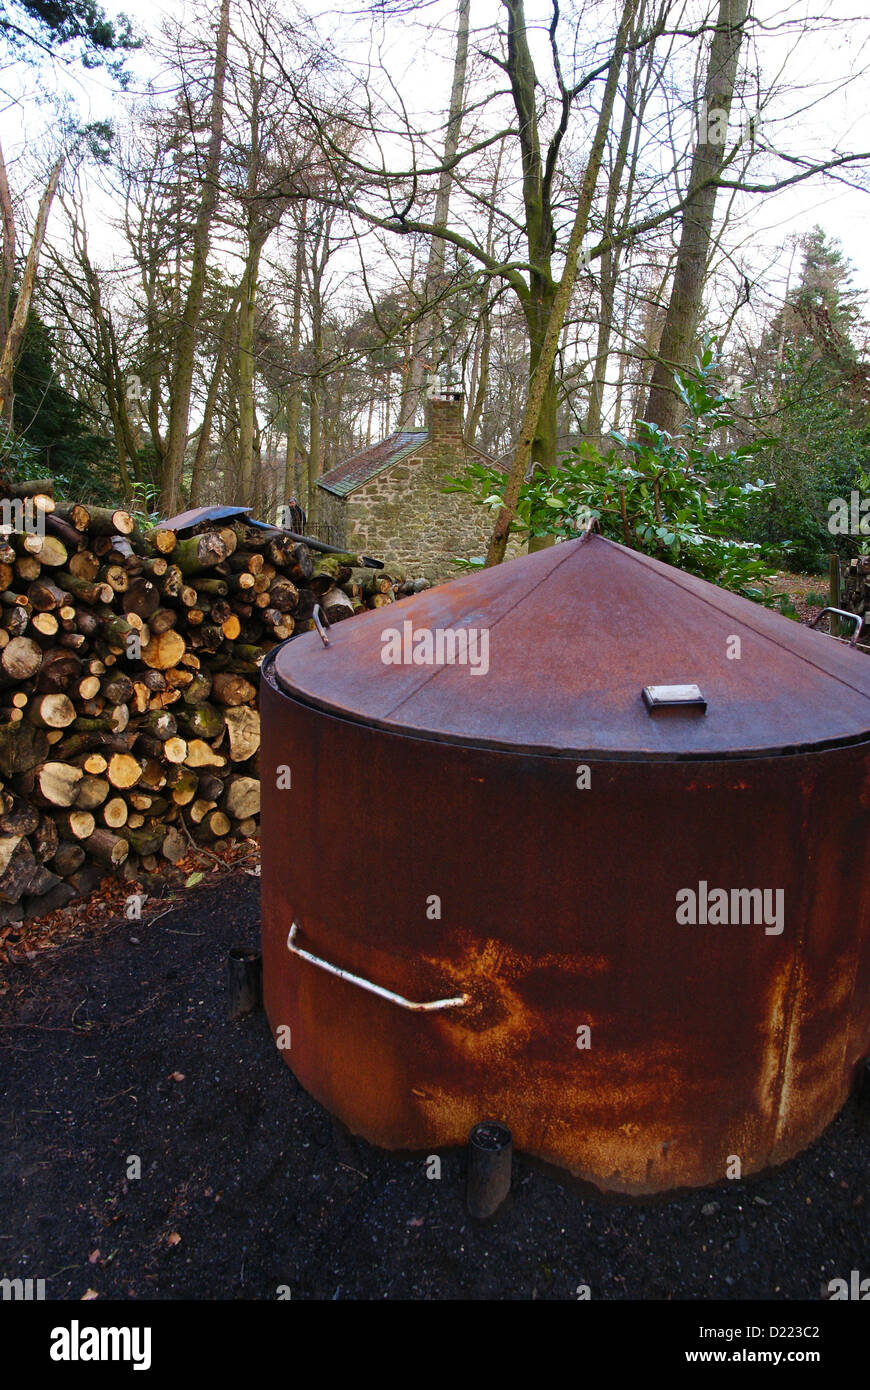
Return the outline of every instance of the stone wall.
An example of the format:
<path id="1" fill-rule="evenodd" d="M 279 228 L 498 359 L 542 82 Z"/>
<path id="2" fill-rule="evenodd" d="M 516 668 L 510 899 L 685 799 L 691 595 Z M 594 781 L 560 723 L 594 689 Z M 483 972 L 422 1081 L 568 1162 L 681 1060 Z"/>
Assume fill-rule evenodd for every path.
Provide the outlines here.
<path id="1" fill-rule="evenodd" d="M 342 499 L 318 486 L 315 535 L 328 543 L 384 559 L 388 563 L 435 581 L 458 574 L 454 558 L 470 559 L 485 554 L 495 518 L 466 495 L 441 492 L 446 478 L 460 476 L 472 461 L 491 462 L 487 457 L 464 442 L 462 432 L 462 396 L 458 394 L 428 401 L 426 441 Z M 519 553 L 518 543 L 510 542 L 508 556 Z"/>
<path id="2" fill-rule="evenodd" d="M 411 455 L 403 458 L 351 494 L 345 501 L 347 547 L 378 557 L 401 568 L 406 566 L 434 581 L 457 573 L 453 557 L 471 558 L 485 553 L 493 522 L 491 516 L 464 494 L 443 494 L 441 489 L 446 477 L 459 476 L 475 454 L 459 442 L 454 450 L 447 450 L 443 443 L 434 449 L 429 441 Z"/>

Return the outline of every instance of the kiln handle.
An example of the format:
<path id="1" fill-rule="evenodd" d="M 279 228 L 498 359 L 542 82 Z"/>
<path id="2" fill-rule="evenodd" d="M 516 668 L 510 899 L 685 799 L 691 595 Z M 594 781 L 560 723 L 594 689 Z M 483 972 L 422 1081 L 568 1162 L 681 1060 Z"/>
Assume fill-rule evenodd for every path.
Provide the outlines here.
<path id="1" fill-rule="evenodd" d="M 811 623 L 810 627 L 815 628 L 825 614 L 833 614 L 856 625 L 854 634 L 849 640 L 849 646 L 855 646 L 863 628 L 864 619 L 861 615 L 829 606 L 822 609 Z"/>
<path id="2" fill-rule="evenodd" d="M 312 620 L 324 646 L 328 647 L 330 643 L 327 633 L 327 627 L 330 625 L 319 604 L 315 604 L 312 614 Z"/>
<path id="3" fill-rule="evenodd" d="M 464 994 L 457 996 L 422 1002 L 415 1002 L 333 964 L 295 945 L 295 939 L 299 924 L 294 922 L 291 926 L 287 941 L 288 950 L 329 973 L 411 1011 L 430 1012 L 459 1006 L 468 1002 L 468 996 Z"/>

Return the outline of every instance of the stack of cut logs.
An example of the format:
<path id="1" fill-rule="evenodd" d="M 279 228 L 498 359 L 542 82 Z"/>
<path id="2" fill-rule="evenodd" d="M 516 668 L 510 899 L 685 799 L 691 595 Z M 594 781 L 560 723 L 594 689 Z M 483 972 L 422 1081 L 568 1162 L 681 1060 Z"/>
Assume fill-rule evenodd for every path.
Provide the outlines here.
<path id="1" fill-rule="evenodd" d="M 60 503 L 39 492 L 29 499 L 21 530 L 2 529 L 0 549 L 0 925 L 52 911 L 93 888 L 107 871 L 119 870 L 130 880 L 145 880 L 167 860 L 176 863 L 198 845 L 223 850 L 231 839 L 257 835 L 260 808 L 258 668 L 267 650 L 311 624 L 317 603 L 332 623 L 424 588 L 427 584 L 362 566 L 359 556 L 318 554 L 279 530 L 238 521 L 218 529 L 202 524 L 183 536 L 163 527 L 141 530 L 128 511 Z"/>

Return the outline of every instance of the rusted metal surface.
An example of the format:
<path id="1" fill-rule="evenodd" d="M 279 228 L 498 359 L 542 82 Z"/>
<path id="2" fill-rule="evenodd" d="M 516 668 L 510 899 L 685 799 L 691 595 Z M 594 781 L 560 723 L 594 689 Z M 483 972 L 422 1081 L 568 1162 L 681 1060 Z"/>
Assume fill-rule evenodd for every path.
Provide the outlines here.
<path id="1" fill-rule="evenodd" d="M 637 1193 L 720 1180 L 738 1157 L 743 1174 L 786 1159 L 813 1140 L 843 1104 L 870 1038 L 870 740 L 762 757 L 728 745 L 729 734 L 752 739 L 753 721 L 739 706 L 756 701 L 765 745 L 856 738 L 867 698 L 863 656 L 713 590 L 706 619 L 720 631 L 746 634 L 740 662 L 718 657 L 692 604 L 712 591 L 680 576 L 672 607 L 687 597 L 682 643 L 667 612 L 653 631 L 642 584 L 634 586 L 628 636 L 619 604 L 623 551 L 593 539 L 588 555 L 616 550 L 611 586 L 588 606 L 579 582 L 571 586 L 571 628 L 528 632 L 520 606 L 505 604 L 503 633 L 513 637 L 516 694 L 499 681 L 497 626 L 493 627 L 490 674 L 384 666 L 396 690 L 371 692 L 381 673 L 365 657 L 390 621 L 435 626 L 437 612 L 482 624 L 495 601 L 464 581 L 416 599 L 333 628 L 328 651 L 314 633 L 295 639 L 263 664 L 263 996 L 273 1031 L 288 1025 L 292 1045 L 281 1053 L 305 1087 L 354 1131 L 385 1147 L 419 1149 L 463 1143 L 474 1122 L 493 1117 L 511 1127 L 516 1147 L 558 1164 L 606 1189 Z M 676 921 L 676 894 L 703 881 L 712 887 L 783 890 L 783 930 L 769 935 L 761 923 L 685 925 Z M 650 714 L 640 698 L 643 685 L 698 681 L 708 713 Z M 509 590 L 536 566 L 538 579 L 570 562 L 565 545 L 504 567 L 497 576 Z M 425 738 L 402 729 L 403 711 L 434 714 L 441 681 L 446 713 Z M 516 741 L 570 739 L 558 752 L 487 746 L 506 737 L 508 715 L 516 717 Z M 589 788 L 578 789 L 577 755 L 605 735 L 609 719 L 618 726 L 604 757 L 588 756 Z M 298 948 L 380 988 L 375 993 L 287 950 L 292 923 Z M 558 655 L 570 632 L 580 634 L 593 702 L 576 665 Z M 400 1008 L 384 992 L 412 1002 L 468 998 L 462 1005 L 429 1012 Z M 764 714 L 764 675 L 746 670 L 749 643 L 757 641 L 752 660 L 789 689 L 769 688 Z M 300 673 L 304 699 L 287 693 L 288 669 Z M 586 623 L 603 638 L 604 656 L 586 644 Z M 808 688 L 819 698 L 814 721 L 803 720 Z M 277 767 L 291 766 L 292 788 L 278 789 Z M 317 657 L 330 677 L 314 694 Z M 582 704 L 574 721 L 561 681 Z M 624 680 L 612 634 L 617 633 L 630 678 Z M 637 708 L 626 710 L 616 697 L 630 688 Z M 688 741 L 710 720 L 697 755 Z M 459 674 L 467 705 L 453 711 Z M 596 704 L 608 715 L 585 731 Z"/>
<path id="2" fill-rule="evenodd" d="M 377 610 L 334 629 L 328 656 L 308 634 L 282 648 L 276 663 L 277 680 L 285 689 L 325 709 L 386 728 L 481 745 L 606 756 L 714 757 L 785 750 L 864 737 L 870 729 L 870 665 L 862 654 L 746 600 L 596 536 L 592 535 L 425 592 L 410 602 Z M 384 665 L 382 631 L 407 623 L 417 629 L 488 629 L 489 672 L 471 679 L 467 666 Z M 698 683 L 708 706 L 704 717 L 651 717 L 641 696 L 644 686 Z M 740 638 L 740 658 L 727 656 L 732 638 Z"/>

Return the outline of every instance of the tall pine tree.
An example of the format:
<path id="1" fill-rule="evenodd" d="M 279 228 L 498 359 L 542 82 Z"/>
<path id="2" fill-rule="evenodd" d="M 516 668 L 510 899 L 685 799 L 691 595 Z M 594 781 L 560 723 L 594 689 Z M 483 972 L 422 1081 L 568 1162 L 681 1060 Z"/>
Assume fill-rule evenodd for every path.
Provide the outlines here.
<path id="1" fill-rule="evenodd" d="M 756 424 L 763 433 L 774 436 L 777 444 L 765 454 L 762 470 L 777 488 L 759 512 L 755 538 L 783 546 L 784 562 L 795 568 L 818 571 L 836 543 L 847 553 L 860 549 L 860 538 L 832 538 L 827 528 L 830 500 L 848 496 L 870 465 L 870 372 L 863 345 L 862 294 L 852 287 L 852 269 L 838 244 L 817 227 L 803 238 L 800 275 L 760 342 L 752 362 Z"/>

